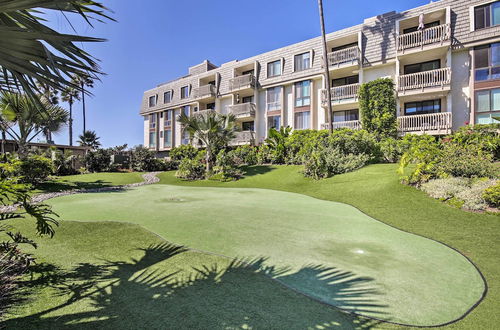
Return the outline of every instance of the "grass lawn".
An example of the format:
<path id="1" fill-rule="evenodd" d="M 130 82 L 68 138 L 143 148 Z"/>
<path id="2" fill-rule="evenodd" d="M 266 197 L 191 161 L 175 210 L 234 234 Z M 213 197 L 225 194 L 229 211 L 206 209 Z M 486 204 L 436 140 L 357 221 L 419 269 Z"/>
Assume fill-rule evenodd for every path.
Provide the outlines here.
<path id="1" fill-rule="evenodd" d="M 174 242 L 211 251 L 212 248 L 238 257 L 268 257 L 268 260 L 254 259 L 252 267 L 229 263 L 229 259 L 196 251 L 179 251 L 171 246 L 155 246 L 164 241 L 132 223 L 63 221 L 54 239 L 40 239 L 41 247 L 35 252 L 42 262 L 35 285 L 26 289 L 26 299 L 32 299 L 12 313 L 20 317 L 7 320 L 7 327 L 24 328 L 35 325 L 39 328 L 75 327 L 168 327 L 176 324 L 194 328 L 350 328 L 377 326 L 396 327 L 349 316 L 292 292 L 260 273 L 266 273 L 290 286 L 321 298 L 331 294 L 333 286 L 339 291 L 334 304 L 366 313 L 394 312 L 398 318 L 412 317 L 412 308 L 416 319 L 411 321 L 416 325 L 451 317 L 457 306 L 467 306 L 477 293 L 478 283 L 464 258 L 441 244 L 403 233 L 377 222 L 348 206 L 320 201 L 298 195 L 263 190 L 224 190 L 148 186 L 124 193 L 74 196 L 51 200 L 64 219 L 73 214 L 76 220 L 124 220 L 139 223 Z M 317 182 L 303 178 L 299 167 L 250 167 L 248 176 L 236 183 L 203 182 L 188 183 L 175 178 L 172 172 L 161 174 L 162 183 L 187 186 L 248 187 L 296 192 L 325 200 L 340 201 L 355 206 L 370 216 L 402 229 L 439 240 L 460 250 L 479 266 L 490 286 L 486 299 L 463 320 L 449 326 L 463 329 L 495 329 L 498 323 L 500 255 L 496 248 L 500 231 L 499 216 L 465 213 L 427 197 L 421 192 L 398 184 L 394 165 L 373 165 L 356 172 Z M 229 222 L 223 212 L 196 217 L 206 209 L 203 201 L 208 199 L 217 209 L 229 209 L 233 219 L 244 220 Z M 426 316 L 418 315 L 422 310 L 418 304 L 429 300 L 438 309 Z M 391 288 L 408 289 L 398 307 Z M 112 212 L 102 212 L 102 200 L 116 198 Z M 417 268 L 400 270 L 406 274 L 398 279 L 390 272 L 402 264 Z M 463 288 L 443 297 L 444 288 L 439 283 Z M 262 208 L 255 220 L 245 207 Z M 147 206 L 150 196 L 161 207 L 159 211 Z M 273 199 L 286 206 L 273 212 Z M 369 251 L 371 255 L 354 254 L 352 249 Z M 203 222 L 203 218 L 216 219 L 212 227 Z M 126 203 L 126 196 L 135 194 L 134 203 Z M 31 228 L 30 223 L 17 221 L 17 226 Z M 338 231 L 342 235 L 328 237 L 328 231 Z M 196 236 L 182 237 L 189 228 Z M 182 222 L 181 210 L 191 213 Z M 254 235 L 257 227 L 264 228 L 260 236 Z M 330 271 L 315 266 L 338 267 Z M 404 286 L 409 277 L 416 283 Z M 252 221 L 266 220 L 251 227 Z M 425 279 L 426 275 L 435 274 L 434 279 Z M 433 296 L 433 289 L 443 290 Z M 390 306 L 379 306 L 388 301 Z"/>
<path id="2" fill-rule="evenodd" d="M 56 177 L 51 180 L 36 186 L 34 193 L 52 192 L 56 192 L 74 189 L 82 189 L 99 188 L 143 182 L 142 173 L 138 172 L 133 172 L 131 173 L 94 173 L 78 175 Z"/>

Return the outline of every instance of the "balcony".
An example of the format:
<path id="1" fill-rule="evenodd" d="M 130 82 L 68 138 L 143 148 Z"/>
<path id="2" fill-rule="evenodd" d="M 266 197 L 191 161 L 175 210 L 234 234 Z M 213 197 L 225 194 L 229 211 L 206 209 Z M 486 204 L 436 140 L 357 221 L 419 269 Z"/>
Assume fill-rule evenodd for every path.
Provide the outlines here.
<path id="1" fill-rule="evenodd" d="M 215 110 L 211 109 L 208 109 L 204 110 L 200 110 L 196 112 L 193 112 L 193 116 L 205 116 L 210 113 L 215 113 Z"/>
<path id="2" fill-rule="evenodd" d="M 192 94 L 194 99 L 207 98 L 216 96 L 216 90 L 215 86 L 211 84 L 207 84 L 193 89 L 193 93 Z"/>
<path id="3" fill-rule="evenodd" d="M 244 89 L 249 88 L 254 88 L 256 85 L 256 79 L 254 75 L 252 74 L 245 74 L 247 75 L 238 76 L 229 80 L 229 90 L 232 91 Z"/>
<path id="4" fill-rule="evenodd" d="M 407 50 L 413 49 L 414 50 L 421 50 L 425 48 L 423 47 L 430 46 L 434 47 L 437 46 L 450 45 L 451 39 L 451 33 L 450 24 L 444 24 L 439 26 L 431 27 L 417 31 L 400 35 L 397 36 L 397 49 L 398 53 L 403 53 Z"/>
<path id="5" fill-rule="evenodd" d="M 451 82 L 451 68 L 448 67 L 439 69 L 426 71 L 410 74 L 404 75 L 400 75 L 398 79 L 398 90 L 400 95 L 405 94 L 409 91 L 415 93 L 419 93 L 425 91 L 433 91 L 437 88 L 439 89 L 443 89 L 446 87 L 449 89 Z"/>
<path id="6" fill-rule="evenodd" d="M 232 146 L 244 145 L 249 144 L 254 144 L 255 138 L 255 132 L 253 131 L 241 131 L 235 133 L 236 137 L 232 139 L 229 144 Z"/>
<path id="7" fill-rule="evenodd" d="M 251 118 L 255 117 L 256 108 L 256 104 L 252 102 L 248 102 L 250 103 L 245 103 L 237 104 L 229 106 L 229 108 L 230 112 L 236 116 L 236 118 Z"/>
<path id="8" fill-rule="evenodd" d="M 342 103 L 342 101 L 350 100 L 354 101 L 357 100 L 358 91 L 359 91 L 360 84 L 352 84 L 348 85 L 334 87 L 331 88 L 331 96 L 332 102 L 337 103 Z M 321 92 L 321 98 L 322 106 L 327 106 L 327 89 L 322 89 Z"/>
<path id="9" fill-rule="evenodd" d="M 445 135 L 451 133 L 452 125 L 452 112 L 443 112 L 441 113 L 437 113 L 417 115 L 402 116 L 397 118 L 398 124 L 398 130 L 401 135 L 404 135 L 410 133 L 414 134 Z"/>
<path id="10" fill-rule="evenodd" d="M 344 64 L 358 64 L 359 57 L 360 51 L 356 45 L 352 47 L 348 48 L 329 53 L 327 55 L 328 63 L 329 67 L 337 66 L 338 67 Z"/>
<path id="11" fill-rule="evenodd" d="M 361 121 L 359 120 L 353 120 L 353 121 L 333 122 L 333 126 L 332 124 L 333 129 L 346 128 L 357 130 L 361 129 Z M 323 123 L 325 124 L 321 124 L 321 129 L 329 129 L 329 123 Z"/>

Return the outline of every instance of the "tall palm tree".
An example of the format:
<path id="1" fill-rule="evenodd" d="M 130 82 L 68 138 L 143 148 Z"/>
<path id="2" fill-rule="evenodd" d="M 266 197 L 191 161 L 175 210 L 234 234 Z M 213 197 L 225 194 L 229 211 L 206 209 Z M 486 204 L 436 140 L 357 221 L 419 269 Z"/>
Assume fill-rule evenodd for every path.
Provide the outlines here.
<path id="1" fill-rule="evenodd" d="M 48 85 L 44 84 L 42 84 L 38 82 L 36 84 L 40 92 L 40 98 L 53 105 L 57 105 L 59 102 L 59 91 L 52 87 Z M 50 143 L 52 140 L 52 135 L 50 131 L 46 129 L 43 133 L 45 136 L 47 143 Z"/>
<path id="2" fill-rule="evenodd" d="M 103 19 L 114 20 L 106 15 L 107 8 L 97 2 L 90 0 L 83 1 L 65 0 L 36 0 L 10 1 L 2 0 L 0 4 L 0 63 L 0 90 L 22 90 L 26 93 L 34 95 L 37 91 L 36 82 L 61 90 L 66 86 L 71 85 L 70 79 L 73 74 L 88 74 L 94 77 L 101 73 L 98 67 L 97 62 L 93 57 L 76 44 L 82 42 L 97 42 L 104 41 L 104 39 L 59 33 L 48 26 L 45 19 L 41 16 L 44 12 L 57 11 L 63 14 L 72 13 L 79 15 L 90 24 L 90 20 L 99 21 Z"/>
<path id="3" fill-rule="evenodd" d="M 18 147 L 18 151 L 20 158 L 26 158 L 28 151 L 28 143 L 41 133 L 47 131 L 54 132 L 58 132 L 68 120 L 68 112 L 60 106 L 51 104 L 45 100 L 35 100 L 31 95 L 5 92 L 0 95 L 0 126 L 9 136 L 17 142 Z"/>
<path id="4" fill-rule="evenodd" d="M 80 98 L 79 94 L 80 95 L 79 91 L 75 88 L 71 86 L 69 86 L 63 90 L 61 94 L 61 97 L 62 101 L 67 102 L 69 105 L 69 123 L 68 121 L 69 129 L 69 145 L 72 146 L 73 144 L 73 126 L 72 107 L 75 101 L 79 100 Z"/>
<path id="5" fill-rule="evenodd" d="M 318 4 L 321 30 L 322 38 L 323 60 L 325 84 L 327 99 L 327 110 L 328 112 L 327 117 L 329 124 L 330 135 L 333 133 L 333 111 L 331 101 L 330 77 L 329 72 L 329 65 L 327 55 L 327 48 L 324 21 L 323 7 L 322 0 L 318 0 Z"/>
<path id="6" fill-rule="evenodd" d="M 85 131 L 81 136 L 80 134 L 78 142 L 81 146 L 85 146 L 89 147 L 94 150 L 100 148 L 101 144 L 99 140 L 100 139 L 97 135 L 95 131 Z"/>
<path id="7" fill-rule="evenodd" d="M 86 113 L 85 96 L 86 90 L 85 92 L 85 87 L 92 88 L 94 87 L 94 81 L 89 74 L 80 74 L 75 76 L 74 81 L 80 88 L 81 95 L 82 99 L 82 103 L 83 125 L 83 132 L 85 135 L 86 129 Z"/>
<path id="8" fill-rule="evenodd" d="M 236 124 L 236 117 L 232 114 L 224 115 L 214 112 L 209 112 L 202 115 L 188 116 L 183 113 L 177 118 L 184 131 L 189 133 L 191 140 L 197 140 L 206 147 L 206 172 L 207 176 L 212 172 L 213 162 L 213 156 L 217 148 L 223 146 L 227 146 L 230 140 L 235 137 L 235 132 L 238 130 Z"/>

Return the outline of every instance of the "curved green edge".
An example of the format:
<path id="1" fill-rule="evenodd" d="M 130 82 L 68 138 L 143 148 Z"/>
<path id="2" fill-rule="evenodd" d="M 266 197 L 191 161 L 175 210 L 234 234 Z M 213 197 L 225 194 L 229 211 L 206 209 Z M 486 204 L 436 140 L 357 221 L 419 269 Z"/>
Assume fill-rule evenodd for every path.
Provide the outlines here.
<path id="1" fill-rule="evenodd" d="M 116 193 L 75 195 L 58 198 L 50 201 L 57 213 L 66 220 L 105 221 L 124 221 L 139 224 L 172 242 L 200 250 L 252 261 L 259 266 L 260 271 L 294 289 L 323 302 L 360 315 L 402 324 L 418 326 L 435 326 L 458 319 L 480 299 L 485 289 L 481 276 L 472 264 L 459 253 L 437 242 L 390 227 L 366 215 L 349 205 L 321 200 L 299 194 L 260 189 L 195 188 L 163 185 L 153 185 Z"/>

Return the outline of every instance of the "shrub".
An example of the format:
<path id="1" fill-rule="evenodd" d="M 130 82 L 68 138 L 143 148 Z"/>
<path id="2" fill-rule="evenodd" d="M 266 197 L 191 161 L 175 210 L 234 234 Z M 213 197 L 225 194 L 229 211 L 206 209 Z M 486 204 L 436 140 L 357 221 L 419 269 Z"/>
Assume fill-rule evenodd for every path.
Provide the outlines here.
<path id="1" fill-rule="evenodd" d="M 488 125 L 478 125 L 462 127 L 456 132 L 445 139 L 462 146 L 473 145 L 488 153 L 491 153 L 496 160 L 500 160 L 500 124 L 490 124 Z"/>
<path id="2" fill-rule="evenodd" d="M 231 152 L 232 156 L 236 165 L 253 165 L 257 164 L 257 148 L 249 145 L 244 145 L 238 147 L 232 151 Z"/>
<path id="3" fill-rule="evenodd" d="M 286 145 L 286 143 L 290 135 L 291 127 L 281 127 L 279 131 L 273 128 L 269 129 L 268 137 L 265 141 L 268 146 L 269 146 L 271 158 L 272 163 L 279 164 L 284 164 L 288 156 L 288 151 Z"/>
<path id="4" fill-rule="evenodd" d="M 381 78 L 361 85 L 359 92 L 359 100 L 361 116 L 361 121 L 364 129 L 374 134 L 379 137 L 397 137 L 396 103 L 394 83 L 390 78 Z"/>
<path id="5" fill-rule="evenodd" d="M 111 163 L 111 152 L 107 149 L 97 149 L 86 152 L 88 153 L 85 156 L 85 162 L 88 172 L 104 172 L 109 170 Z"/>
<path id="6" fill-rule="evenodd" d="M 169 154 L 170 157 L 172 161 L 176 161 L 181 162 L 184 158 L 188 158 L 192 159 L 196 157 L 198 153 L 198 149 L 191 145 L 183 145 L 176 147 L 172 148 Z"/>
<path id="7" fill-rule="evenodd" d="M 384 161 L 390 163 L 395 163 L 399 161 L 403 153 L 402 151 L 402 147 L 400 140 L 390 137 L 385 139 L 384 139 L 379 143 L 379 147 L 383 162 Z"/>
<path id="8" fill-rule="evenodd" d="M 437 168 L 438 173 L 440 173 L 456 177 L 464 177 L 468 178 L 479 177 L 487 177 L 491 178 L 495 177 L 497 171 L 493 163 L 493 156 L 489 153 L 485 153 L 476 145 L 460 145 L 453 143 L 445 143 L 445 146 L 440 156 Z"/>
<path id="9" fill-rule="evenodd" d="M 482 196 L 485 201 L 491 206 L 499 208 L 500 206 L 500 182 L 496 184 L 489 187 L 484 191 Z"/>
<path id="10" fill-rule="evenodd" d="M 74 164 L 77 158 L 70 150 L 66 150 L 63 152 L 59 151 L 55 151 L 53 160 L 54 170 L 53 174 L 60 176 L 76 174 L 78 172 L 74 168 Z"/>
<path id="11" fill-rule="evenodd" d="M 263 144 L 259 146 L 257 150 L 257 163 L 262 165 L 263 164 L 268 164 L 272 163 L 272 158 L 271 151 L 268 145 Z"/>
<path id="12" fill-rule="evenodd" d="M 147 148 L 142 146 L 138 146 L 132 149 L 132 153 L 131 166 L 134 171 L 162 171 L 166 169 L 166 165 L 164 161 L 155 157 L 155 153 Z"/>
<path id="13" fill-rule="evenodd" d="M 355 155 L 364 154 L 368 156 L 370 161 L 377 161 L 380 157 L 380 149 L 375 136 L 364 130 L 354 130 L 345 128 L 334 130 L 332 135 L 328 137 L 328 147 L 337 148 L 344 154 L 353 154 Z"/>
<path id="14" fill-rule="evenodd" d="M 398 172 L 401 174 L 401 179 L 403 183 L 419 185 L 432 179 L 438 177 L 438 165 L 442 151 L 441 145 L 435 141 L 428 139 L 419 139 L 411 145 L 408 151 L 404 153 L 400 160 Z M 409 174 L 406 174 L 406 171 L 410 165 L 413 165 L 410 170 Z"/>
<path id="15" fill-rule="evenodd" d="M 235 180 L 241 177 L 243 173 L 239 169 L 231 152 L 226 152 L 225 150 L 221 150 L 217 155 L 216 159 L 216 163 L 214 167 L 214 173 L 209 179 L 213 180 L 222 181 L 230 181 Z"/>
<path id="16" fill-rule="evenodd" d="M 361 168 L 369 161 L 369 156 L 365 154 L 346 154 L 337 148 L 330 148 L 318 149 L 312 152 L 308 158 L 304 160 L 304 175 L 312 178 L 316 180 L 329 177 L 333 175 L 345 173 Z"/>
<path id="17" fill-rule="evenodd" d="M 53 164 L 51 159 L 42 156 L 36 155 L 30 155 L 25 159 L 15 163 L 19 166 L 17 171 L 19 174 L 23 183 L 36 184 L 40 183 L 47 179 L 49 175 L 51 175 L 53 171 Z"/>
<path id="18" fill-rule="evenodd" d="M 199 152 L 195 157 L 191 158 L 186 157 L 181 160 L 179 164 L 177 172 L 175 174 L 176 177 L 188 180 L 200 180 L 205 178 L 205 165 L 202 161 L 204 158 L 204 153 Z"/>
<path id="19" fill-rule="evenodd" d="M 326 141 L 329 135 L 329 132 L 325 130 L 317 131 L 319 130 L 311 130 L 308 129 L 304 130 L 295 130 L 290 136 L 287 140 L 285 145 L 288 150 L 288 155 L 286 161 L 289 164 L 302 164 L 305 157 L 308 157 L 313 150 L 319 145 L 326 146 Z"/>

